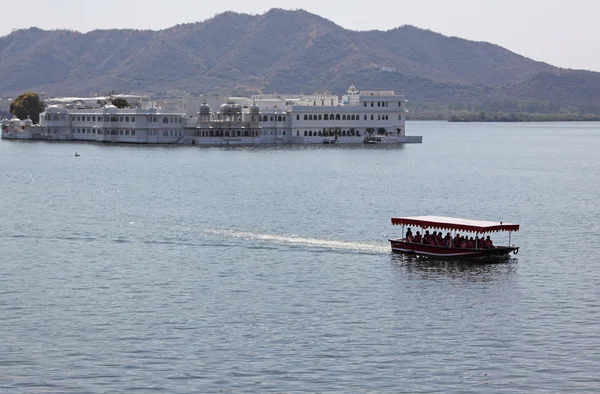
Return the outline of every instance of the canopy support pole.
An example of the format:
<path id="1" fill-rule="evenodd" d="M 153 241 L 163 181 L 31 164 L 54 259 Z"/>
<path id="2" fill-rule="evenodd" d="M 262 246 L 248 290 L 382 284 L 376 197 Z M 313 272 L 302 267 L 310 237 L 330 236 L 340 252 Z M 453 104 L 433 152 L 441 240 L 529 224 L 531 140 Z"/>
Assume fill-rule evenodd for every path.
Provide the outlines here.
<path id="1" fill-rule="evenodd" d="M 512 231 L 509 231 L 509 241 L 508 246 L 511 246 L 511 235 Z"/>

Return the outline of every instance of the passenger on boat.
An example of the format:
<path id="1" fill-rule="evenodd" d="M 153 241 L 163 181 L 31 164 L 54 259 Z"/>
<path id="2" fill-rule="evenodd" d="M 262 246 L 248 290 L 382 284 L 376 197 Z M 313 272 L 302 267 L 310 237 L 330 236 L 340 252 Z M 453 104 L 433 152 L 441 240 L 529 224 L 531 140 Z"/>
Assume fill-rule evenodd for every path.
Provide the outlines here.
<path id="1" fill-rule="evenodd" d="M 426 230 L 422 240 L 423 245 L 424 244 L 430 244 L 431 235 L 430 234 L 428 230 Z"/>
<path id="2" fill-rule="evenodd" d="M 494 248 L 493 242 L 490 238 L 490 236 L 487 236 L 487 237 L 485 241 L 485 247 L 490 249 Z"/>
<path id="3" fill-rule="evenodd" d="M 443 245 L 446 247 L 451 247 L 452 238 L 449 232 L 447 232 L 447 233 L 443 240 Z"/>
<path id="4" fill-rule="evenodd" d="M 456 233 L 454 238 L 453 241 L 453 245 L 456 247 L 460 247 L 460 239 L 461 237 L 459 233 Z"/>
<path id="5" fill-rule="evenodd" d="M 406 240 L 409 242 L 414 242 L 414 238 L 412 234 L 411 228 L 408 228 L 406 232 Z"/>
<path id="6" fill-rule="evenodd" d="M 435 231 L 434 230 L 432 234 L 429 242 L 430 245 L 436 246 L 438 245 L 437 240 L 437 232 Z"/>
<path id="7" fill-rule="evenodd" d="M 470 237 L 467 242 L 467 248 L 473 249 L 474 247 L 475 249 L 475 241 L 473 237 Z"/>
<path id="8" fill-rule="evenodd" d="M 415 236 L 414 238 L 414 242 L 418 243 L 422 243 L 422 236 L 419 231 L 417 231 Z"/>

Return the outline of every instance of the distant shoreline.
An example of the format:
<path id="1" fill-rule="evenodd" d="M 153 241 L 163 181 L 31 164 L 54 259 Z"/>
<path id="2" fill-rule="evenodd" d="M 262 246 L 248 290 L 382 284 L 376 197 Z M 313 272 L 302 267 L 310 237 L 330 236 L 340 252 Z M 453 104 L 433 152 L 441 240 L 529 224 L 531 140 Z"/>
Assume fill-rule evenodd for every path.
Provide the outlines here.
<path id="1" fill-rule="evenodd" d="M 433 120 L 453 122 L 530 122 L 556 122 L 560 121 L 569 122 L 573 122 L 600 121 L 600 114 L 557 113 L 557 114 L 521 113 L 485 113 L 461 112 L 450 115 L 444 115 L 418 116 L 409 120 Z"/>

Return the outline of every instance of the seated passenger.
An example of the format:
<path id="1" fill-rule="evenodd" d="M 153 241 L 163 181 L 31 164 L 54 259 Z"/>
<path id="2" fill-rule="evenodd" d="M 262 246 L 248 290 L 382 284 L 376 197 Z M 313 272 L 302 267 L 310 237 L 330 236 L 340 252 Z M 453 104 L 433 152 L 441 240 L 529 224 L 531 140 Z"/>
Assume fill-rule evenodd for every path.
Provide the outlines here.
<path id="1" fill-rule="evenodd" d="M 423 239 L 422 243 L 426 244 L 430 244 L 430 239 L 431 237 L 428 230 L 427 229 L 424 235 L 423 234 Z"/>
<path id="2" fill-rule="evenodd" d="M 443 245 L 446 247 L 451 247 L 452 245 L 452 238 L 449 232 L 448 232 L 444 238 L 443 241 Z"/>
<path id="3" fill-rule="evenodd" d="M 473 249 L 474 247 L 475 249 L 475 242 L 473 237 L 470 237 L 467 242 L 467 248 Z"/>
<path id="4" fill-rule="evenodd" d="M 417 231 L 415 236 L 414 238 L 414 242 L 418 243 L 422 243 L 422 237 L 419 231 Z"/>
<path id="5" fill-rule="evenodd" d="M 456 233 L 455 236 L 452 241 L 453 246 L 458 247 L 459 247 L 460 243 L 460 234 Z"/>
<path id="6" fill-rule="evenodd" d="M 411 228 L 408 228 L 406 232 L 406 238 L 408 241 L 411 237 L 412 239 L 412 233 Z M 412 242 L 411 240 L 410 242 Z"/>
<path id="7" fill-rule="evenodd" d="M 493 249 L 491 248 L 495 248 L 494 247 L 492 240 L 491 241 L 490 236 L 487 236 L 487 237 L 485 241 L 486 248 Z"/>

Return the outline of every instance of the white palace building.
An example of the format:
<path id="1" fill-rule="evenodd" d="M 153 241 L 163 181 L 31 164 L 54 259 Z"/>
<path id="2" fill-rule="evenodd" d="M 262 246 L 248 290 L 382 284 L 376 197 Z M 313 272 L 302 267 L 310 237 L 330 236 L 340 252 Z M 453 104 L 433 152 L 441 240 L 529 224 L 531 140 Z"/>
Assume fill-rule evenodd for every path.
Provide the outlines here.
<path id="1" fill-rule="evenodd" d="M 359 91 L 352 85 L 345 95 L 341 97 L 327 93 L 308 95 L 255 95 L 251 97 L 231 97 L 226 100 L 217 98 L 199 100 L 190 98 L 181 99 L 153 100 L 146 96 L 121 95 L 117 96 L 127 100 L 131 108 L 116 108 L 104 97 L 84 98 L 56 98 L 46 100 L 45 112 L 41 113 L 39 125 L 34 125 L 30 119 L 22 120 L 16 118 L 1 120 L 2 139 L 91 141 L 100 142 L 166 144 L 231 145 L 278 144 L 303 144 L 422 143 L 422 137 L 405 135 L 406 98 L 391 91 Z"/>

